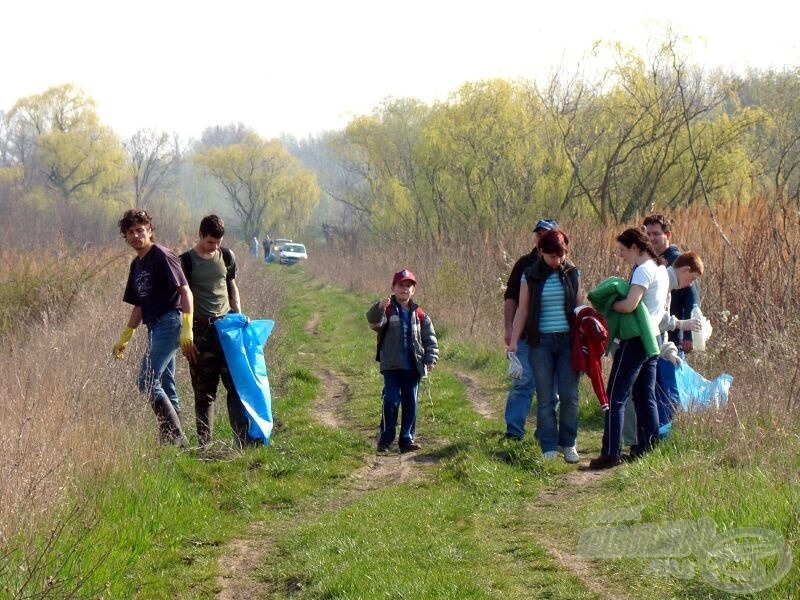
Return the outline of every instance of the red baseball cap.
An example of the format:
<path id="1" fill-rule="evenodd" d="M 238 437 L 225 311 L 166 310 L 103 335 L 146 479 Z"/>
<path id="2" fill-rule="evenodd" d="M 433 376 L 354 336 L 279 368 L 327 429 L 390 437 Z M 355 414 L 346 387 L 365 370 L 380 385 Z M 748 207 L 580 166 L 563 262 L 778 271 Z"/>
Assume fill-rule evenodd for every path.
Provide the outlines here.
<path id="1" fill-rule="evenodd" d="M 409 281 L 416 285 L 416 279 L 414 273 L 407 269 L 404 269 L 394 274 L 392 281 L 392 286 L 394 286 L 400 282 L 405 281 Z"/>

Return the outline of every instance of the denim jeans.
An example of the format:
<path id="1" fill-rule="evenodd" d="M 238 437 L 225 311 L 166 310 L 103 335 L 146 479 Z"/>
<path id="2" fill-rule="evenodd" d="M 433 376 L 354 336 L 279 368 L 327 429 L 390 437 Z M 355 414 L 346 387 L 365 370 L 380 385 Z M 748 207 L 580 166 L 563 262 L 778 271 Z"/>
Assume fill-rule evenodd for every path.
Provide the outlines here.
<path id="1" fill-rule="evenodd" d="M 416 369 L 402 370 L 387 370 L 383 372 L 384 380 L 382 417 L 380 427 L 379 444 L 388 445 L 395 439 L 398 414 L 398 409 L 402 410 L 399 441 L 400 446 L 411 443 L 414 439 L 417 407 L 417 395 L 419 383 L 419 375 Z"/>
<path id="2" fill-rule="evenodd" d="M 672 421 L 676 407 L 680 404 L 674 365 L 670 362 L 662 358 L 658 358 L 656 372 L 656 386 L 655 391 L 659 424 L 659 429 L 663 428 Z"/>
<path id="3" fill-rule="evenodd" d="M 535 381 L 537 397 L 537 436 L 542 452 L 556 451 L 558 446 L 568 447 L 575 446 L 578 426 L 578 383 L 580 373 L 572 368 L 572 342 L 569 332 L 540 334 L 539 343 L 529 348 L 529 360 Z"/>
<path id="4" fill-rule="evenodd" d="M 511 387 L 507 396 L 505 412 L 506 430 L 507 435 L 520 438 L 524 436 L 525 430 L 525 423 L 529 413 L 535 388 L 534 376 L 529 360 L 529 348 L 526 340 L 522 339 L 518 341 L 517 356 L 523 368 L 523 376 L 519 379 L 512 379 Z"/>
<path id="5" fill-rule="evenodd" d="M 657 440 L 658 432 L 658 415 L 655 398 L 656 357 L 647 358 L 641 338 L 636 337 L 622 342 L 615 353 L 607 387 L 607 394 L 609 398 L 609 411 L 606 412 L 601 454 L 620 458 L 626 398 L 631 394 L 637 420 L 637 450 L 642 451 L 650 450 Z"/>
<path id="6" fill-rule="evenodd" d="M 143 357 L 138 376 L 138 386 L 140 391 L 147 396 L 159 420 L 162 443 L 183 435 L 178 415 L 175 406 L 179 403 L 175 383 L 175 359 L 178 347 L 181 328 L 181 313 L 176 309 L 165 313 L 148 324 L 148 347 Z"/>

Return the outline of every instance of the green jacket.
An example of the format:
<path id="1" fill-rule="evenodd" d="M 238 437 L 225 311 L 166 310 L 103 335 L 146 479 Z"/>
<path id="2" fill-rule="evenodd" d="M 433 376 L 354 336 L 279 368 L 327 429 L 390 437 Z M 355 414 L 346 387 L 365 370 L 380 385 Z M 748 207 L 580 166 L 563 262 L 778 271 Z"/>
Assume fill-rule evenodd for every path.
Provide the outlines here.
<path id="1" fill-rule="evenodd" d="M 653 325 L 644 303 L 640 301 L 632 313 L 619 313 L 612 308 L 615 301 L 626 298 L 631 287 L 624 279 L 617 277 L 609 277 L 588 293 L 588 299 L 596 310 L 606 317 L 610 340 L 617 339 L 624 340 L 641 337 L 645 351 L 649 357 L 656 356 L 660 353 L 656 337 L 658 333 L 657 328 Z"/>

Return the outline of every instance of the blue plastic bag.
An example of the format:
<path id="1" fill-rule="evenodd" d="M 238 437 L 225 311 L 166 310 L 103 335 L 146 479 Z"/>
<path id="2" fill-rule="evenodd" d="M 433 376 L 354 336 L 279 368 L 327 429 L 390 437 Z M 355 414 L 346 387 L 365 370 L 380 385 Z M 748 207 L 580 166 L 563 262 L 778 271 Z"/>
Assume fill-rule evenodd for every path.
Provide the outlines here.
<path id="1" fill-rule="evenodd" d="M 273 421 L 271 409 L 271 395 L 263 351 L 263 347 L 270 335 L 274 326 L 274 320 L 260 320 L 248 321 L 246 317 L 239 313 L 229 313 L 225 318 L 214 321 L 234 385 L 249 416 L 250 423 L 248 435 L 251 439 L 263 441 L 268 446 L 273 426 Z"/>
<path id="2" fill-rule="evenodd" d="M 696 371 L 684 360 L 675 370 L 676 379 L 681 406 L 684 411 L 697 408 L 717 408 L 724 407 L 727 403 L 729 391 L 733 378 L 730 374 L 724 373 L 710 381 L 706 379 Z"/>

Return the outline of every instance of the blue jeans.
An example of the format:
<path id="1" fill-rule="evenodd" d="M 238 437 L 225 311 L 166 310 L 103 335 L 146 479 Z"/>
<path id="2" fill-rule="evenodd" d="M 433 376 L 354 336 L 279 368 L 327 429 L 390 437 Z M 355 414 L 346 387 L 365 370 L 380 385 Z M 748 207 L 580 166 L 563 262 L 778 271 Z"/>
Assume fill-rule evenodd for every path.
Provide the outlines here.
<path id="1" fill-rule="evenodd" d="M 607 394 L 609 398 L 609 411 L 606 412 L 601 454 L 620 458 L 626 398 L 631 394 L 636 414 L 637 428 L 637 448 L 639 452 L 649 451 L 658 438 L 658 414 L 655 397 L 656 357 L 647 358 L 641 338 L 638 337 L 622 341 L 615 353 L 607 387 Z"/>
<path id="2" fill-rule="evenodd" d="M 657 361 L 656 378 L 656 386 L 655 391 L 659 423 L 659 429 L 667 431 L 666 425 L 671 423 L 677 406 L 680 404 L 675 373 L 675 366 L 670 362 L 659 357 Z"/>
<path id="3" fill-rule="evenodd" d="M 163 441 L 171 441 L 163 438 L 183 436 L 177 411 L 178 399 L 175 383 L 175 359 L 179 343 L 181 327 L 181 312 L 175 309 L 165 313 L 148 324 L 148 347 L 143 357 L 138 376 L 138 386 L 140 391 L 147 396 L 158 418 Z"/>
<path id="4" fill-rule="evenodd" d="M 529 360 L 535 381 L 537 397 L 537 438 L 543 452 L 555 451 L 558 446 L 568 447 L 575 446 L 578 426 L 578 384 L 580 373 L 572 368 L 572 341 L 569 332 L 540 334 L 539 343 L 529 348 Z"/>
<path id="5" fill-rule="evenodd" d="M 517 356 L 523 368 L 523 376 L 519 379 L 513 379 L 507 398 L 505 411 L 506 435 L 520 438 L 524 436 L 526 420 L 530 411 L 535 385 L 533 372 L 529 360 L 529 348 L 525 339 L 521 339 L 518 343 Z"/>
<path id="6" fill-rule="evenodd" d="M 414 439 L 415 432 L 417 405 L 417 394 L 419 382 L 419 375 L 416 369 L 390 370 L 383 371 L 384 380 L 382 417 L 380 427 L 379 444 L 388 445 L 395 439 L 398 415 L 398 409 L 402 410 L 399 441 L 400 446 L 411 443 Z"/>

